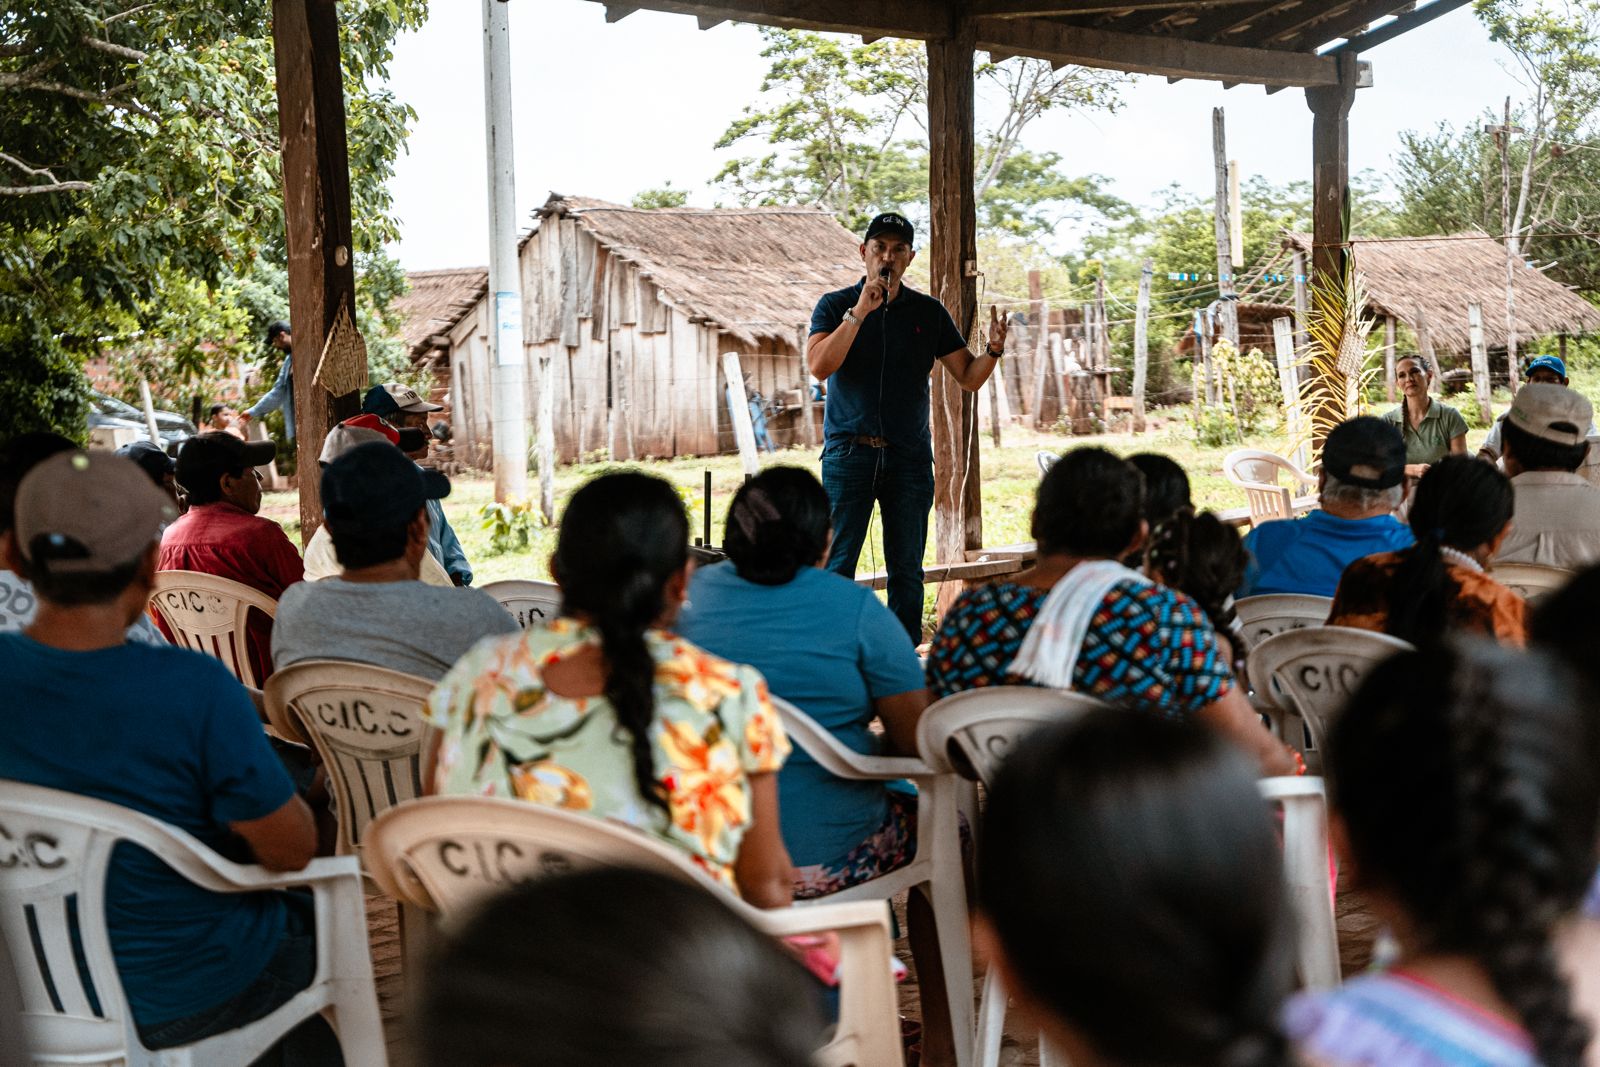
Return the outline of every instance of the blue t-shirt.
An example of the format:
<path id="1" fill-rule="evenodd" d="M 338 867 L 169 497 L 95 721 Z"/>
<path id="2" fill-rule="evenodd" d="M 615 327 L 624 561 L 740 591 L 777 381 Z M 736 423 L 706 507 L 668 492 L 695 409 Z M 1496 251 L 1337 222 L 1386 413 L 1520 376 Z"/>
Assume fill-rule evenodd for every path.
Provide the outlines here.
<path id="1" fill-rule="evenodd" d="M 863 319 L 843 364 L 829 379 L 824 418 L 825 447 L 837 445 L 859 435 L 884 437 L 892 448 L 932 461 L 929 375 L 936 361 L 967 345 L 941 301 L 902 285 L 898 298 L 870 313 Z M 843 321 L 843 317 L 859 300 L 866 277 L 855 285 L 825 294 L 813 310 L 810 333 L 832 333 Z"/>
<path id="2" fill-rule="evenodd" d="M 1266 522 L 1252 530 L 1243 542 L 1251 558 L 1237 597 L 1284 593 L 1333 597 L 1344 569 L 1355 560 L 1371 555 L 1408 548 L 1415 542 L 1410 528 L 1389 515 L 1357 520 L 1338 518 L 1319 508 L 1298 519 Z"/>
<path id="3" fill-rule="evenodd" d="M 867 727 L 875 716 L 872 700 L 925 688 L 920 664 L 905 629 L 871 591 L 833 573 L 808 566 L 783 586 L 765 586 L 741 579 L 729 561 L 696 571 L 677 631 L 699 647 L 733 662 L 752 665 L 764 676 L 772 693 L 796 705 L 853 751 L 877 756 L 880 741 Z M 783 838 L 795 865 L 834 864 L 882 826 L 889 812 L 883 783 L 837 779 L 797 746 L 779 774 L 779 799 Z"/>
<path id="4" fill-rule="evenodd" d="M 248 851 L 226 824 L 263 818 L 280 808 L 294 795 L 291 780 L 270 747 L 248 694 L 217 660 L 186 649 L 128 644 L 88 652 L 61 651 L 16 633 L 0 635 L 0 673 L 8 696 L 0 705 L 0 777 L 97 798 L 150 815 L 190 834 L 228 858 L 250 862 Z M 122 843 L 114 853 L 107 881 L 106 912 L 112 948 L 134 1018 L 145 1027 L 204 1012 L 236 996 L 258 977 L 277 948 L 286 925 L 281 897 L 271 893 L 217 894 L 193 885 L 143 849 Z"/>

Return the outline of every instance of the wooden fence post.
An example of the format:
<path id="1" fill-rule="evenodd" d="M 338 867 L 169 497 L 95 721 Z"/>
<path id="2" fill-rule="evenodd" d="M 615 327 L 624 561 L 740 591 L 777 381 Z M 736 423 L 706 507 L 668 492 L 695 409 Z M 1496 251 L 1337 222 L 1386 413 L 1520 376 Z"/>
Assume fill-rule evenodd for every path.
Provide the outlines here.
<path id="1" fill-rule="evenodd" d="M 1214 225 L 1219 299 L 1217 306 L 1221 332 L 1237 349 L 1239 345 L 1239 330 L 1236 288 L 1233 279 L 1230 232 L 1228 217 L 1228 172 L 1226 152 L 1224 108 L 1213 108 L 1213 131 L 1215 198 Z"/>
<path id="2" fill-rule="evenodd" d="M 1134 364 L 1132 388 L 1133 424 L 1135 433 L 1142 433 L 1146 430 L 1145 398 L 1148 364 L 1148 320 L 1150 307 L 1153 260 L 1148 258 L 1143 261 L 1137 299 L 1134 341 Z"/>
<path id="3" fill-rule="evenodd" d="M 1034 344 L 1034 365 L 1033 410 L 1036 429 L 1042 430 L 1047 428 L 1044 418 L 1045 383 L 1050 364 L 1049 331 L 1049 305 L 1041 300 L 1034 303 L 1037 310 L 1035 323 Z"/>
<path id="4" fill-rule="evenodd" d="M 1486 425 L 1491 421 L 1489 368 L 1484 338 L 1481 304 L 1469 302 L 1468 311 L 1472 372 L 1480 419 Z"/>
<path id="5" fill-rule="evenodd" d="M 802 325 L 798 331 L 798 349 L 799 353 L 802 413 L 802 438 L 807 447 L 815 447 L 817 443 L 817 433 L 814 420 L 813 405 L 813 392 L 814 384 L 809 369 L 807 354 L 808 326 Z"/>
<path id="6" fill-rule="evenodd" d="M 1289 317 L 1281 317 L 1273 320 L 1273 326 L 1277 365 L 1282 393 L 1288 438 L 1295 446 L 1297 464 L 1307 470 L 1305 454 L 1307 442 L 1302 435 L 1303 431 L 1299 398 L 1299 386 L 1293 335 L 1293 320 Z"/>
<path id="7" fill-rule="evenodd" d="M 1384 370 L 1387 402 L 1393 403 L 1396 398 L 1396 346 L 1397 340 L 1396 319 L 1392 314 L 1385 317 Z"/>
<path id="8" fill-rule="evenodd" d="M 723 369 L 727 383 L 727 396 L 733 428 L 744 471 L 747 476 L 753 476 L 759 472 L 759 463 L 740 359 L 737 352 L 725 352 L 722 358 Z"/>

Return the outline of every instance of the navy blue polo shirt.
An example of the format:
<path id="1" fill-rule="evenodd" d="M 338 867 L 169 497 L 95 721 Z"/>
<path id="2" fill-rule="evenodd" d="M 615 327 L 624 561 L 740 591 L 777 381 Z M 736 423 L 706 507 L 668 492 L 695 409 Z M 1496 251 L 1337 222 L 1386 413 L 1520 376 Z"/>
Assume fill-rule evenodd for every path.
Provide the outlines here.
<path id="1" fill-rule="evenodd" d="M 930 421 L 930 373 L 936 360 L 967 345 L 941 301 L 902 285 L 896 300 L 871 312 L 863 320 L 842 366 L 829 378 L 825 410 L 825 448 L 860 435 L 884 437 L 892 448 L 932 460 Z M 812 316 L 810 333 L 832 333 L 859 299 L 866 280 L 864 276 L 856 285 L 825 294 L 818 302 Z"/>

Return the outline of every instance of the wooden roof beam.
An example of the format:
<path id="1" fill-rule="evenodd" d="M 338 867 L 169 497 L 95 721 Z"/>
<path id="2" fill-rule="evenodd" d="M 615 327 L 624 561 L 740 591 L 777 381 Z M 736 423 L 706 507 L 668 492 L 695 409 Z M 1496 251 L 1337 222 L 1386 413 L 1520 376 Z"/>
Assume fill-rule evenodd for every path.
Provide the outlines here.
<path id="1" fill-rule="evenodd" d="M 616 23 L 636 12 L 638 8 L 634 6 L 619 4 L 605 4 L 605 21 L 609 24 Z"/>
<path id="2" fill-rule="evenodd" d="M 1317 44 L 1336 39 L 1379 18 L 1385 17 L 1403 5 L 1406 0 L 1353 0 L 1349 3 L 1323 6 L 1321 10 L 1313 10 L 1314 5 L 1306 4 L 1256 22 L 1235 39 L 1239 43 L 1259 47 L 1283 48 L 1310 50 Z"/>
<path id="3" fill-rule="evenodd" d="M 605 4 L 608 10 L 625 6 L 631 10 L 649 10 L 693 16 L 699 19 L 748 22 L 797 29 L 857 34 L 868 38 L 893 37 L 928 39 L 948 36 L 954 30 L 954 9 L 942 0 L 887 0 L 865 5 L 855 0 L 637 0 L 629 5 Z"/>
<path id="4" fill-rule="evenodd" d="M 1386 42 L 1466 4 L 1470 0 L 1434 0 L 1429 4 L 1399 15 L 1391 22 L 1346 41 L 1328 50 L 1325 55 L 1336 55 L 1346 52 L 1361 52 Z"/>
<path id="5" fill-rule="evenodd" d="M 1172 37 L 1145 37 L 1040 20 L 985 18 L 976 20 L 978 47 L 1031 56 L 1055 62 L 1179 78 L 1193 78 L 1254 84 L 1307 87 L 1338 84 L 1337 66 L 1334 60 L 1315 55 L 1213 44 Z"/>
<path id="6" fill-rule="evenodd" d="M 1112 12 L 1131 13 L 1153 10 L 1169 11 L 1194 6 L 1196 0 L 1096 0 L 972 0 L 969 8 L 974 17 L 1017 18 L 1068 18 L 1089 14 L 1100 14 Z M 1223 4 L 1259 3 L 1259 0 L 1208 0 L 1207 6 Z"/>

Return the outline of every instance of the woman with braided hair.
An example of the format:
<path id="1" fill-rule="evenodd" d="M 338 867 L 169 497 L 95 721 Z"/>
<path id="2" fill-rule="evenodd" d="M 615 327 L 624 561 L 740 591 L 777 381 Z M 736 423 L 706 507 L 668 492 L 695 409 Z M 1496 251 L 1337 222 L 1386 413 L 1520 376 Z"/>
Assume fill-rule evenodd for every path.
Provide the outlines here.
<path id="1" fill-rule="evenodd" d="M 758 906 L 775 907 L 791 903 L 790 864 L 779 830 L 776 775 L 790 749 L 759 673 L 708 654 L 667 630 L 677 617 L 690 577 L 687 518 L 675 490 L 663 480 L 633 471 L 599 476 L 575 492 L 563 514 L 551 571 L 563 594 L 560 618 L 511 637 L 483 640 L 461 659 L 430 696 L 428 718 L 441 732 L 432 779 L 435 792 L 511 797 L 627 822 L 684 850 L 710 874 Z"/>
<path id="2" fill-rule="evenodd" d="M 1238 674 L 1240 661 L 1246 652 L 1233 606 L 1233 593 L 1241 584 L 1250 559 L 1236 530 L 1209 512 L 1198 513 L 1184 506 L 1152 530 L 1143 569 L 1154 580 L 1182 592 L 1198 604 L 1216 632 L 1218 648 Z"/>
<path id="3" fill-rule="evenodd" d="M 1018 1011 L 1077 1067 L 1287 1067 L 1293 1059 L 1278 1019 L 1293 980 L 1292 931 L 1276 829 L 1255 782 L 1257 767 L 1211 730 L 1184 723 L 1105 708 L 1039 731 L 1011 749 L 988 794 L 979 841 L 976 945 L 998 969 Z"/>
<path id="4" fill-rule="evenodd" d="M 1292 1002 L 1287 1014 L 1289 1030 L 1310 1063 L 1323 1067 L 1581 1067 L 1592 1044 L 1594 1004 L 1578 1007 L 1572 992 L 1579 969 L 1558 963 L 1562 942 L 1592 935 L 1575 914 L 1600 858 L 1600 743 L 1589 690 L 1563 665 L 1542 653 L 1521 654 L 1481 641 L 1444 642 L 1393 657 L 1372 671 L 1335 719 L 1325 757 L 1333 811 L 1330 824 L 1343 869 L 1399 943 L 1399 957 L 1389 969 Z M 1594 958 L 1583 965 L 1593 983 Z"/>

